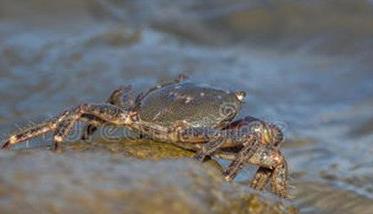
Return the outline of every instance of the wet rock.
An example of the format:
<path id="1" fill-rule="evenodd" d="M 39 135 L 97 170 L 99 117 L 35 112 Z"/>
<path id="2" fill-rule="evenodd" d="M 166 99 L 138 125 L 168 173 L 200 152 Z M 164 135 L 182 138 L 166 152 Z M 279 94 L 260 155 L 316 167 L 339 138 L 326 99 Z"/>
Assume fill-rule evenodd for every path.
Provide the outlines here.
<path id="1" fill-rule="evenodd" d="M 282 144 L 282 147 L 287 148 L 301 148 L 312 144 L 316 144 L 317 143 L 314 139 L 300 138 L 289 138 L 291 139 L 287 139 L 285 143 Z"/>
<path id="2" fill-rule="evenodd" d="M 92 142 L 84 142 L 66 143 L 63 147 L 66 152 L 74 152 L 97 151 L 108 152 L 114 154 L 122 154 L 123 156 L 136 158 L 139 159 L 158 160 L 162 159 L 173 158 L 192 157 L 194 153 L 174 146 L 170 144 L 161 143 L 148 140 L 129 140 L 126 139 L 122 140 L 114 140 L 110 141 L 100 140 L 95 140 Z"/>
<path id="3" fill-rule="evenodd" d="M 350 136 L 355 137 L 359 137 L 367 135 L 369 135 L 373 134 L 373 118 L 370 118 L 364 122 L 356 127 L 349 132 Z"/>
<path id="4" fill-rule="evenodd" d="M 41 213 L 119 213 L 260 213 L 285 213 L 284 207 L 266 202 L 261 198 L 251 193 L 249 187 L 236 184 L 231 184 L 224 181 L 219 170 L 190 160 L 174 159 L 154 161 L 164 155 L 156 155 L 148 149 L 143 150 L 148 144 L 144 141 L 133 142 L 117 147 L 110 143 L 103 144 L 95 149 L 94 143 L 90 144 L 77 143 L 65 147 L 65 152 L 57 154 L 48 151 L 0 152 L 0 166 L 1 170 L 0 185 L 0 213 Z M 178 152 L 177 148 L 169 149 L 170 152 L 162 152 L 168 150 L 162 147 L 160 154 L 171 154 L 171 156 L 190 156 L 189 152 Z M 150 156 L 152 160 L 136 160 L 128 157 L 135 156 L 140 158 Z M 160 146 L 155 143 L 155 148 Z M 130 156 L 122 155 L 126 153 Z"/>
<path id="5" fill-rule="evenodd" d="M 92 47 L 107 46 L 114 48 L 118 48 L 128 46 L 136 43 L 140 40 L 141 36 L 141 31 L 129 32 L 128 33 L 128 29 L 120 28 L 120 26 L 114 26 L 112 30 L 105 30 L 104 32 L 98 33 L 87 39 L 86 43 L 85 41 L 85 46 L 88 48 Z"/>
<path id="6" fill-rule="evenodd" d="M 312 213 L 326 213 L 330 214 L 349 213 L 358 213 L 365 214 L 372 213 L 373 207 L 371 199 L 365 197 L 349 191 L 342 190 L 335 188 L 330 185 L 325 184 L 317 182 L 300 181 L 295 184 L 297 188 L 297 204 L 303 212 Z"/>

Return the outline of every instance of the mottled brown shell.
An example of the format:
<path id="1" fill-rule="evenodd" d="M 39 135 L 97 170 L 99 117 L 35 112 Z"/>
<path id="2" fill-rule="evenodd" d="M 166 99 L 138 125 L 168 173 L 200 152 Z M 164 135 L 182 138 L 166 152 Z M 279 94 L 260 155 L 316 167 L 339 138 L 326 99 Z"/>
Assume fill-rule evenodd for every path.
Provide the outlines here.
<path id="1" fill-rule="evenodd" d="M 141 101 L 140 112 L 140 118 L 144 121 L 155 123 L 164 126 L 169 127 L 179 122 L 187 124 L 191 127 L 208 127 L 212 128 L 225 126 L 228 122 L 232 121 L 239 111 L 244 97 L 245 96 L 244 92 L 228 92 L 221 90 L 203 86 L 201 86 L 188 82 L 182 82 L 165 86 L 150 93 Z"/>

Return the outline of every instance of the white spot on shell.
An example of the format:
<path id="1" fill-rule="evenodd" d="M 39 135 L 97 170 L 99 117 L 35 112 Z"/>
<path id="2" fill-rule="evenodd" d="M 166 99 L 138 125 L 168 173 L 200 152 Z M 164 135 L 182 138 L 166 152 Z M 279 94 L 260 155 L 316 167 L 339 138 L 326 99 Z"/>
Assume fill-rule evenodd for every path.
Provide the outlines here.
<path id="1" fill-rule="evenodd" d="M 185 103 L 187 104 L 193 100 L 193 98 L 189 96 L 187 97 L 186 98 Z"/>
<path id="2" fill-rule="evenodd" d="M 205 95 L 204 91 L 203 93 L 202 91 L 200 94 L 201 97 L 204 97 Z"/>
<path id="3" fill-rule="evenodd" d="M 177 92 L 173 91 L 172 90 L 169 94 L 169 97 L 177 98 L 178 94 Z"/>
<path id="4" fill-rule="evenodd" d="M 158 112 L 153 118 L 153 120 L 156 120 L 161 114 L 161 112 Z"/>

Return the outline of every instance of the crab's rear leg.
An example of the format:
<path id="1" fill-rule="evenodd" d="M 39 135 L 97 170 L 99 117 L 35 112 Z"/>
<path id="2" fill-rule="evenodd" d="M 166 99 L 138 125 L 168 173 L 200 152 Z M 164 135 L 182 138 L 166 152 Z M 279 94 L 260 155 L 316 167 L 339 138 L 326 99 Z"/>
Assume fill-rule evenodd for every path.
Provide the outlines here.
<path id="1" fill-rule="evenodd" d="M 2 145 L 1 149 L 8 149 L 12 145 L 20 143 L 32 138 L 39 136 L 48 132 L 56 129 L 57 125 L 66 118 L 69 113 L 70 112 L 66 111 L 64 112 L 58 116 L 53 118 L 52 119 L 42 123 L 30 128 L 24 130 L 19 133 L 12 135 L 6 139 L 4 144 Z"/>
<path id="2" fill-rule="evenodd" d="M 137 112 L 129 112 L 115 106 L 107 104 L 83 104 L 68 111 L 63 113 L 62 116 L 57 117 L 53 122 L 49 122 L 30 129 L 23 132 L 10 137 L 6 142 L 2 148 L 6 148 L 13 144 L 20 143 L 29 139 L 45 133 L 52 130 L 56 130 L 54 136 L 55 148 L 59 148 L 58 147 L 59 142 L 63 141 L 64 139 L 71 129 L 76 121 L 80 119 L 83 116 L 90 116 L 98 118 L 103 121 L 116 125 L 128 126 L 137 120 Z"/>
<path id="3" fill-rule="evenodd" d="M 84 141 L 88 140 L 98 129 L 98 127 L 104 123 L 104 121 L 97 119 L 91 118 L 93 119 L 89 120 L 88 125 L 86 125 L 83 129 L 83 133 L 80 139 Z"/>
<path id="4" fill-rule="evenodd" d="M 60 146 L 60 144 L 68 134 L 69 134 L 75 123 L 79 118 L 78 119 L 78 115 L 76 115 L 68 117 L 62 121 L 58 124 L 53 136 L 53 149 L 54 151 L 58 151 Z"/>
<path id="5" fill-rule="evenodd" d="M 130 93 L 132 88 L 129 84 L 128 86 L 122 87 L 117 89 L 113 91 L 107 100 L 106 103 L 128 110 L 132 109 L 134 104 L 134 100 L 130 97 Z M 83 133 L 81 137 L 81 140 L 88 140 L 90 136 L 91 136 L 96 132 L 98 128 L 97 127 L 105 121 L 95 120 L 90 120 L 89 124 L 83 129 Z"/>
<path id="6" fill-rule="evenodd" d="M 115 105 L 105 104 L 85 104 L 87 105 L 82 105 L 72 110 L 70 116 L 66 120 L 61 123 L 55 133 L 54 138 L 54 142 L 55 148 L 58 148 L 59 143 L 64 140 L 64 139 L 69 133 L 74 125 L 76 121 L 82 118 L 86 119 L 90 125 L 95 127 L 103 123 L 110 123 L 114 125 L 123 125 L 125 126 L 130 124 L 137 120 L 137 113 L 124 110 L 124 109 Z"/>
<path id="7" fill-rule="evenodd" d="M 217 139 L 219 140 L 212 141 L 207 143 L 202 146 L 201 150 L 196 153 L 192 158 L 198 161 L 202 161 L 207 157 L 205 156 L 209 156 L 212 154 L 218 149 L 225 143 L 223 139 Z"/>

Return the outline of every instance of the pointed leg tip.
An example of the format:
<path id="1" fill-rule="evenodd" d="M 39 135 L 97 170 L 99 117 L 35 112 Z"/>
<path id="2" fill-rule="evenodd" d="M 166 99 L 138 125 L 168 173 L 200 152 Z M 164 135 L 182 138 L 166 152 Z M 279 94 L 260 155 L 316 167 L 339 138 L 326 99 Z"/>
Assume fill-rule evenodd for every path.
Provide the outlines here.
<path id="1" fill-rule="evenodd" d="M 296 197 L 294 197 L 290 195 L 286 192 L 282 192 L 280 193 L 276 193 L 276 196 L 277 194 L 280 198 L 288 200 L 292 200 Z"/>
<path id="2" fill-rule="evenodd" d="M 228 182 L 230 182 L 234 179 L 233 178 L 232 174 L 228 173 L 229 172 L 224 172 L 223 175 L 224 179 Z"/>
<path id="3" fill-rule="evenodd" d="M 282 186 L 280 187 L 273 188 L 272 186 L 272 192 L 281 198 L 290 200 L 295 198 L 291 195 L 290 195 L 288 190 L 287 187 Z"/>
<path id="4" fill-rule="evenodd" d="M 85 141 L 89 140 L 88 139 L 88 136 L 84 135 L 82 136 L 81 136 L 80 140 Z"/>
<path id="5" fill-rule="evenodd" d="M 2 151 L 3 150 L 11 148 L 10 147 L 10 143 L 8 140 L 6 143 L 1 146 Z"/>
<path id="6" fill-rule="evenodd" d="M 202 154 L 197 154 L 193 156 L 193 159 L 199 162 L 203 162 L 206 156 Z"/>
<path id="7" fill-rule="evenodd" d="M 61 147 L 60 146 L 56 147 L 57 146 L 52 146 L 50 150 L 55 154 L 59 154 L 63 153 L 63 151 Z"/>

